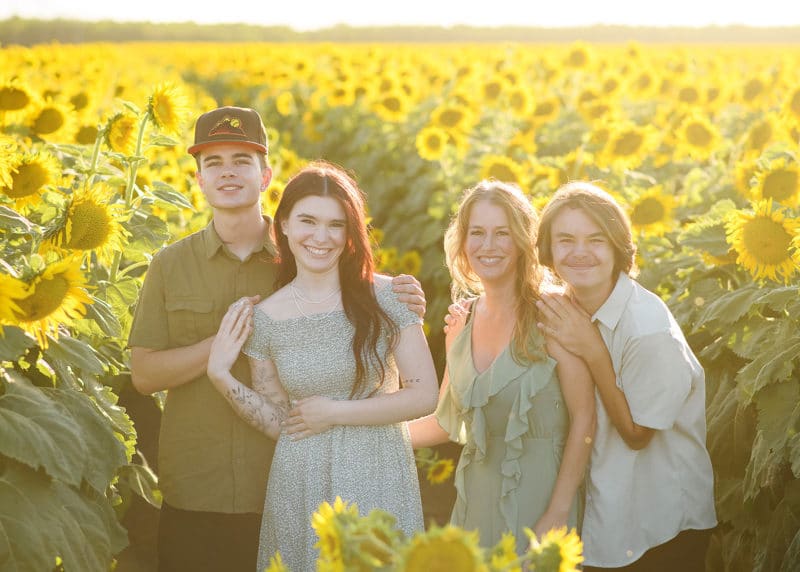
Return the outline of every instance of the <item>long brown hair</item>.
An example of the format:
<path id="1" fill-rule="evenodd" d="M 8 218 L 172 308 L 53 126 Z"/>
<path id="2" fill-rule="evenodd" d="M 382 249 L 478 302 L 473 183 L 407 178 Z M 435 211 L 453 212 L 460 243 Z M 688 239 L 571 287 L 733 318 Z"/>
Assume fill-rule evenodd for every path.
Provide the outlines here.
<path id="1" fill-rule="evenodd" d="M 277 288 L 283 287 L 294 279 L 297 273 L 296 260 L 289 247 L 288 239 L 280 230 L 284 221 L 288 220 L 295 203 L 308 196 L 332 197 L 339 202 L 346 214 L 346 243 L 338 262 L 342 302 L 345 314 L 355 330 L 352 343 L 352 349 L 356 366 L 356 378 L 350 394 L 351 399 L 366 389 L 368 367 L 376 367 L 380 372 L 380 385 L 371 389 L 370 396 L 384 381 L 386 356 L 379 355 L 377 347 L 382 329 L 388 332 L 390 349 L 396 343 L 398 329 L 378 304 L 373 288 L 374 276 L 374 262 L 366 225 L 364 195 L 353 178 L 337 165 L 323 161 L 315 161 L 306 166 L 287 182 L 276 211 L 274 228 L 280 257 L 276 281 Z"/>
<path id="2" fill-rule="evenodd" d="M 531 363 L 544 358 L 542 340 L 538 332 L 539 313 L 536 305 L 543 280 L 543 271 L 539 263 L 535 246 L 538 220 L 534 208 L 519 188 L 512 184 L 491 180 L 485 180 L 465 191 L 457 212 L 451 221 L 444 238 L 446 262 L 452 278 L 451 293 L 454 301 L 464 298 L 482 294 L 483 288 L 479 278 L 471 268 L 464 247 L 468 235 L 470 215 L 476 203 L 480 201 L 488 201 L 502 208 L 507 216 L 512 237 L 519 253 L 516 270 L 515 293 L 517 299 L 516 320 L 512 336 L 512 357 L 519 363 Z"/>

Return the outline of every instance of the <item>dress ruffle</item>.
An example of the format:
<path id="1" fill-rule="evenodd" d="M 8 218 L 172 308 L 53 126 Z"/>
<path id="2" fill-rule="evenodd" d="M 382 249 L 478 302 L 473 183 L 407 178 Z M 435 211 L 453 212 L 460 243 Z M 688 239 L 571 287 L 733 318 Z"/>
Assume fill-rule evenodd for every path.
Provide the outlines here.
<path id="1" fill-rule="evenodd" d="M 518 503 L 514 501 L 521 477 L 520 457 L 523 453 L 522 437 L 530 430 L 528 413 L 532 406 L 532 399 L 553 380 L 556 374 L 555 370 L 556 362 L 548 356 L 530 365 L 519 365 L 512 357 L 510 347 L 506 347 L 497 357 L 490 367 L 480 374 L 475 370 L 471 355 L 471 340 L 472 320 L 454 340 L 449 353 L 471 356 L 468 360 L 448 360 L 449 376 L 449 385 L 436 411 L 437 419 L 442 428 L 448 433 L 450 439 L 464 445 L 454 478 L 457 497 L 454 509 L 454 519 L 462 520 L 466 502 L 464 478 L 465 469 L 473 462 L 481 462 L 486 455 L 487 429 L 484 408 L 492 397 L 519 378 L 519 390 L 511 409 L 504 437 L 505 453 L 501 466 L 502 477 L 500 511 L 508 530 L 515 530 L 518 517 Z"/>

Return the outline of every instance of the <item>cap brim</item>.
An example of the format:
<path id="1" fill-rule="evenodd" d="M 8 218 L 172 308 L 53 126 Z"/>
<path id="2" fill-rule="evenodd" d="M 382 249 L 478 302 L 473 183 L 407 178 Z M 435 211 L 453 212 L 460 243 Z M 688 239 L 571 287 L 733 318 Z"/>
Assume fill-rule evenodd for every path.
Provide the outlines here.
<path id="1" fill-rule="evenodd" d="M 267 149 L 266 146 L 250 141 L 244 141 L 240 139 L 230 139 L 224 140 L 220 139 L 218 140 L 210 141 L 197 144 L 191 146 L 186 150 L 189 154 L 194 155 L 206 148 L 221 144 L 234 144 L 253 149 L 262 153 L 267 153 Z"/>

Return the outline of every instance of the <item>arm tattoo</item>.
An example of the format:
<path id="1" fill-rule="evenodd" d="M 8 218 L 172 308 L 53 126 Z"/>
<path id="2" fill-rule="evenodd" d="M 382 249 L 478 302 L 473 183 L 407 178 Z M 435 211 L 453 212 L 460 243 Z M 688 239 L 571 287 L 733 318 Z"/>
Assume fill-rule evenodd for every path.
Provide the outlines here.
<path id="1" fill-rule="evenodd" d="M 289 403 L 285 393 L 273 389 L 279 382 L 268 367 L 259 364 L 253 371 L 253 389 L 243 385 L 239 385 L 228 390 L 226 397 L 241 417 L 250 425 L 276 440 L 281 431 L 281 425 L 288 417 Z"/>
<path id="2" fill-rule="evenodd" d="M 422 379 L 418 378 L 409 378 L 407 379 L 403 379 L 401 382 L 402 387 L 406 387 L 412 383 L 420 383 Z"/>

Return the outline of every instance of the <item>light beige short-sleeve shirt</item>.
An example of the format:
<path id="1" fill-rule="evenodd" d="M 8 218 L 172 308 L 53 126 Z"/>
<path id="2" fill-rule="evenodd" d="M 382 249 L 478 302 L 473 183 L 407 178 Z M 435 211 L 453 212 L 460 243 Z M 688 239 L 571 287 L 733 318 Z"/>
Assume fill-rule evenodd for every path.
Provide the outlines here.
<path id="1" fill-rule="evenodd" d="M 599 567 L 622 567 L 639 559 L 647 550 L 670 540 L 683 530 L 712 528 L 716 525 L 712 467 L 706 447 L 705 396 L 704 373 L 673 316 L 662 300 L 622 272 L 611 295 L 593 316 L 611 356 L 619 387 L 624 393 L 636 424 L 655 429 L 656 433 L 646 447 L 637 451 L 628 447 L 613 425 L 597 392 L 597 430 L 587 485 L 586 511 L 583 526 L 584 564 Z"/>

